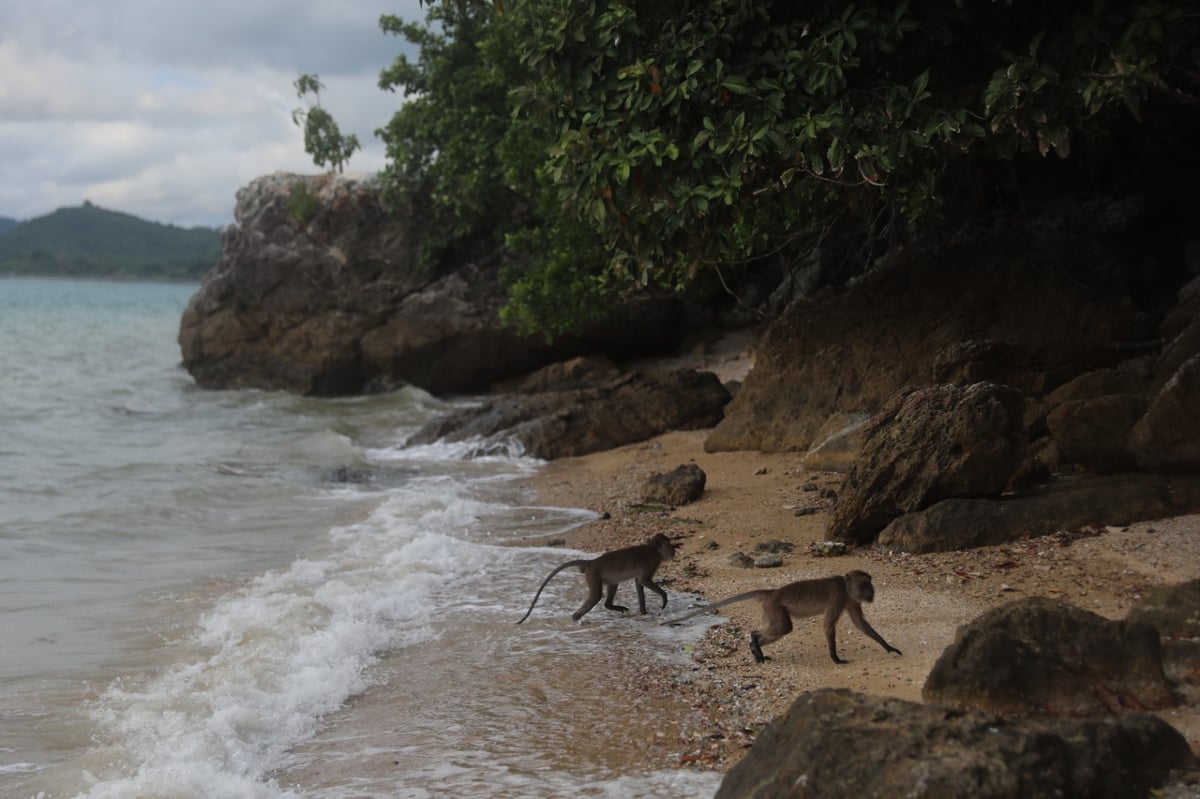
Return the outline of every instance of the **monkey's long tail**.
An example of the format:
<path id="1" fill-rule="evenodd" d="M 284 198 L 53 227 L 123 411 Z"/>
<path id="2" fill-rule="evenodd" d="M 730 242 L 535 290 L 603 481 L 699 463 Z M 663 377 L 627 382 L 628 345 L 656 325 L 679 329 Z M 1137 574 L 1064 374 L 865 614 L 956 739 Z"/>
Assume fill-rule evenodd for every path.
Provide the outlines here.
<path id="1" fill-rule="evenodd" d="M 587 563 L 587 560 L 573 560 L 560 565 L 550 572 L 537 591 L 529 608 L 524 616 L 516 623 L 521 624 L 528 618 L 531 613 L 543 590 L 552 578 L 565 569 L 572 567 L 581 567 Z"/>
<path id="2" fill-rule="evenodd" d="M 682 616 L 664 621 L 663 624 L 670 625 L 676 624 L 701 614 L 732 604 L 750 599 L 759 598 L 768 594 L 772 593 L 772 589 L 758 589 L 733 596 L 699 608 L 692 611 Z"/>

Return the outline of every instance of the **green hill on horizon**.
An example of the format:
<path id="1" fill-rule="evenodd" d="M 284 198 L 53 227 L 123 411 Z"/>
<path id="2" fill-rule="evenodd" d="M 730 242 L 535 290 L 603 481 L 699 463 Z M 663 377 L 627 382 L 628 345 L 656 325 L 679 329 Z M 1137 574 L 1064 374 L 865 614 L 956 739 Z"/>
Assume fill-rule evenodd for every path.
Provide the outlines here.
<path id="1" fill-rule="evenodd" d="M 163 280 L 198 279 L 220 260 L 220 232 L 212 228 L 183 228 L 146 221 L 129 214 L 102 209 L 86 201 L 82 206 L 59 209 L 49 214 L 16 224 L 0 235 L 0 274 Z"/>

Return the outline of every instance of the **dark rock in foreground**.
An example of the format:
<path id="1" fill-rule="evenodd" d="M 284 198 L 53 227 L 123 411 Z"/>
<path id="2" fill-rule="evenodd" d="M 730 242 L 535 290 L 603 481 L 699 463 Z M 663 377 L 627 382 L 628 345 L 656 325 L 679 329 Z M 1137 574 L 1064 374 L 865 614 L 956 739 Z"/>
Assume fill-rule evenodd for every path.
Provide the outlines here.
<path id="1" fill-rule="evenodd" d="M 1098 720 L 1064 720 L 1012 722 L 981 711 L 961 711 L 889 698 L 870 697 L 843 690 L 824 689 L 802 695 L 760 734 L 750 752 L 727 773 L 714 799 L 892 799 L 909 796 L 930 799 L 1034 799 L 1056 797 L 1091 797 L 1095 799 L 1139 799 L 1165 783 L 1172 769 L 1193 765 L 1194 757 L 1182 735 L 1162 720 L 1150 715 L 1129 715 Z"/>
<path id="2" fill-rule="evenodd" d="M 1159 631 L 1146 623 L 1113 621 L 1073 606 L 1041 598 L 1029 598 L 992 609 L 962 628 L 934 665 L 922 691 L 924 701 L 968 709 L 980 709 L 1010 716 L 1092 716 L 1134 710 L 1158 710 L 1178 704 L 1164 673 Z"/>

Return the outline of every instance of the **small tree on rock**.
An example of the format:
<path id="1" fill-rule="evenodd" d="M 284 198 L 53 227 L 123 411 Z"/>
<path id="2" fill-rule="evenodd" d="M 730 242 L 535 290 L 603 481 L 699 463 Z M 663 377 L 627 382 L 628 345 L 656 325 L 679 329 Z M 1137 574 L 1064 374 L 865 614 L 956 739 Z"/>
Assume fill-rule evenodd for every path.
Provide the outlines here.
<path id="1" fill-rule="evenodd" d="M 316 74 L 302 74 L 293 84 L 297 91 L 297 96 L 303 99 L 310 94 L 313 98 L 308 108 L 294 109 L 292 116 L 294 123 L 304 130 L 305 151 L 311 155 L 317 166 L 341 173 L 353 153 L 361 148 L 357 135 L 343 135 L 332 115 L 320 104 L 320 92 L 325 88 Z"/>

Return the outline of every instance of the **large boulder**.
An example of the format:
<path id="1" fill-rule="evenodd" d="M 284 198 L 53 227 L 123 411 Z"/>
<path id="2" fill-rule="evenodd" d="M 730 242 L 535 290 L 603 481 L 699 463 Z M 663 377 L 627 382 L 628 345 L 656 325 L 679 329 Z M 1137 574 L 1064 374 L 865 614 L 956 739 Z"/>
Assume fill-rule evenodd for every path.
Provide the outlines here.
<path id="1" fill-rule="evenodd" d="M 893 519 L 951 497 L 981 497 L 998 496 L 1023 460 L 1027 443 L 1023 426 L 1024 397 L 1015 389 L 986 382 L 963 387 L 946 383 L 899 393 L 865 428 L 860 455 L 849 470 L 827 524 L 830 539 L 851 542 L 869 542 Z"/>
<path id="2" fill-rule="evenodd" d="M 1152 399 L 1144 415 L 1133 425 L 1130 435 L 1130 447 L 1141 467 L 1152 471 L 1200 471 L 1200 354 L 1183 362 Z"/>
<path id="3" fill-rule="evenodd" d="M 539 336 L 521 336 L 500 324 L 498 312 L 506 297 L 499 278 L 500 255 L 489 251 L 447 267 L 423 267 L 419 252 L 427 216 L 418 204 L 397 213 L 388 212 L 374 183 L 331 175 L 303 177 L 280 172 L 256 179 L 236 193 L 235 224 L 224 232 L 222 259 L 204 280 L 182 316 L 179 339 L 184 365 L 201 386 L 215 388 L 253 387 L 319 395 L 352 394 L 410 383 L 437 394 L 471 393 L 567 357 L 594 352 L 618 357 L 669 352 L 683 335 L 680 308 L 672 301 L 642 301 L 614 307 L 611 318 L 577 337 L 561 337 L 551 344 Z"/>
<path id="4" fill-rule="evenodd" d="M 875 414 L 899 389 L 947 380 L 1002 382 L 1037 397 L 1084 371 L 1115 365 L 1129 354 L 1128 344 L 1158 339 L 1157 318 L 1133 300 L 1128 283 L 1146 268 L 1141 252 L 1129 258 L 1121 238 L 1138 212 L 1137 204 L 1102 201 L 1075 208 L 1062 207 L 1036 218 L 999 220 L 988 229 L 965 228 L 952 240 L 929 238 L 893 252 L 883 263 L 844 289 L 830 289 L 792 303 L 762 335 L 755 348 L 755 365 L 721 423 L 705 440 L 708 451 L 761 450 L 771 452 L 808 450 L 825 421 L 835 412 Z"/>
<path id="5" fill-rule="evenodd" d="M 327 175 L 309 178 L 279 173 L 257 179 L 237 192 L 235 224 L 224 231 L 222 260 L 205 278 L 182 316 L 179 338 L 184 364 L 201 386 L 220 388 L 256 387 L 285 389 L 310 394 L 350 393 L 367 382 L 358 343 L 401 297 L 428 284 L 432 278 L 417 268 L 417 246 L 412 219 L 387 215 L 376 194 L 360 183 Z"/>
<path id="6" fill-rule="evenodd" d="M 1110 394 L 1105 396 L 1061 404 L 1046 416 L 1046 423 L 1060 454 L 1068 460 L 1094 473 L 1113 473 L 1132 469 L 1135 465 L 1128 443 L 1131 432 L 1146 410 L 1147 402 L 1143 396 L 1131 394 Z"/>
<path id="7" fill-rule="evenodd" d="M 980 711 L 964 711 L 829 688 L 805 693 L 759 734 L 752 748 L 726 775 L 714 799 L 893 799 L 898 796 L 931 799 L 1030 799 L 1036 797 L 1090 797 L 1094 799 L 1140 799 L 1167 782 L 1173 769 L 1190 767 L 1196 760 L 1183 736 L 1160 718 L 1144 714 L 1094 720 L 1063 719 L 1016 722 Z"/>
<path id="8" fill-rule="evenodd" d="M 481 451 L 510 450 L 513 442 L 522 453 L 545 460 L 586 454 L 644 440 L 670 430 L 690 430 L 711 427 L 719 421 L 731 395 L 713 373 L 682 369 L 666 374 L 628 373 L 597 386 L 583 389 L 499 396 L 456 411 L 425 425 L 408 439 L 408 446 L 426 444 L 441 440 L 453 442 L 477 441 Z"/>
<path id="9" fill-rule="evenodd" d="M 958 630 L 955 638 L 936 662 L 921 692 L 925 701 L 966 709 L 978 709 L 1010 716 L 1096 716 L 1131 710 L 1157 710 L 1178 704 L 1164 673 L 1159 633 L 1152 625 L 1131 621 L 1113 621 L 1064 603 L 1033 597 L 994 608 Z"/>
<path id="10" fill-rule="evenodd" d="M 1127 474 L 1062 479 L 1029 492 L 992 499 L 946 499 L 922 510 L 900 516 L 889 523 L 878 535 L 877 542 L 881 547 L 916 554 L 952 551 L 992 545 L 1092 526 L 1118 525 L 1200 511 L 1200 477 Z"/>

